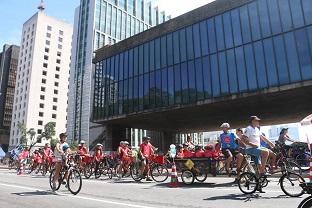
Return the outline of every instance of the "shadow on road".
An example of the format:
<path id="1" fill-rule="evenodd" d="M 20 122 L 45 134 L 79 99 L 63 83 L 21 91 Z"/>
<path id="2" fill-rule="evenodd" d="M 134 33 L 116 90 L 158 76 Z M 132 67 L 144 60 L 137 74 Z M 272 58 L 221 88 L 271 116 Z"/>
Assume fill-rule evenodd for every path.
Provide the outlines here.
<path id="1" fill-rule="evenodd" d="M 11 193 L 12 194 L 19 196 L 38 196 L 53 195 L 59 195 L 50 191 L 32 191 L 30 192 L 25 192 Z"/>
<path id="2" fill-rule="evenodd" d="M 220 196 L 216 196 L 204 199 L 205 200 L 211 201 L 220 200 L 237 200 L 246 202 L 259 199 L 266 199 L 271 200 L 269 199 L 274 199 L 291 198 L 285 195 L 274 196 L 272 197 L 262 196 L 258 194 L 244 195 L 246 194 L 230 194 L 228 195 Z"/>
<path id="3" fill-rule="evenodd" d="M 187 189 L 192 188 L 208 188 L 210 189 L 222 187 L 231 187 L 236 186 L 236 184 L 232 182 L 228 183 L 198 183 L 194 183 L 190 185 L 186 185 L 181 182 L 178 185 L 179 188 Z M 158 183 L 153 186 L 154 187 L 159 187 L 168 188 L 169 183 Z"/>

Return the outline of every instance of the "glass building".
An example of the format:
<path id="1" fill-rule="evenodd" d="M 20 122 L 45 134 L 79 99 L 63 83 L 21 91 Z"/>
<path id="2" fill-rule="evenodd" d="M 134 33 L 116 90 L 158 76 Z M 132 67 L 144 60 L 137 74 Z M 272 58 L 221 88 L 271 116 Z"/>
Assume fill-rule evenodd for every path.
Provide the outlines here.
<path id="1" fill-rule="evenodd" d="M 257 91 L 312 79 L 312 0 L 293 0 L 289 1 L 281 0 L 236 0 L 236 8 L 228 8 L 223 12 L 198 21 L 192 22 L 188 25 L 178 25 L 170 31 L 147 40 L 142 32 L 139 38 L 146 40 L 138 44 L 101 57 L 100 52 L 95 60 L 96 64 L 94 92 L 93 121 L 113 120 L 117 116 L 121 116 L 153 109 L 176 106 L 181 106 L 229 95 Z M 217 1 L 210 6 L 222 5 L 222 0 Z M 159 32 L 156 27 L 149 32 Z M 200 8 L 194 12 L 198 12 L 206 8 Z M 180 17 L 175 19 L 178 23 Z"/>
<path id="2" fill-rule="evenodd" d="M 157 0 L 80 0 L 80 6 L 76 9 L 75 16 L 74 31 L 72 55 L 71 59 L 70 86 L 68 112 L 68 123 L 67 130 L 69 141 L 77 140 L 78 141 L 82 139 L 87 141 L 96 139 L 100 135 L 103 130 L 103 126 L 90 123 L 90 118 L 92 110 L 93 92 L 93 68 L 92 60 L 94 51 L 104 46 L 108 46 L 114 44 L 119 41 L 139 33 L 161 23 L 169 17 L 164 17 L 164 13 L 160 12 L 157 7 Z M 108 95 L 111 99 L 115 99 L 114 93 L 117 86 L 110 85 L 111 89 L 106 90 L 112 94 Z"/>

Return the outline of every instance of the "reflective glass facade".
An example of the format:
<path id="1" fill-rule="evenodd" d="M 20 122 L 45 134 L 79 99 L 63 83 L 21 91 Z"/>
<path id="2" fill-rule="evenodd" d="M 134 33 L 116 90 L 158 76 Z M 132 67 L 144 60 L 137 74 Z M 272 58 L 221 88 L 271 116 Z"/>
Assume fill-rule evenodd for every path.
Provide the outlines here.
<path id="1" fill-rule="evenodd" d="M 96 64 L 93 120 L 100 120 L 111 119 L 115 116 L 122 115 L 154 109 L 195 103 L 199 101 L 247 92 L 251 92 L 312 79 L 312 0 L 255 0 L 246 4 L 200 22 L 195 22 L 176 31 L 169 33 L 103 60 Z"/>

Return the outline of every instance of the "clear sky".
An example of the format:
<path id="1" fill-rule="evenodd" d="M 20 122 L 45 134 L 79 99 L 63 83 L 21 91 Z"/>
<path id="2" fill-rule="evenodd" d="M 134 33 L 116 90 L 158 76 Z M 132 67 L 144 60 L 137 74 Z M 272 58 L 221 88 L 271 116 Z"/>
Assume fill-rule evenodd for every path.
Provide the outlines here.
<path id="1" fill-rule="evenodd" d="M 37 11 L 37 7 L 40 1 L 41 0 L 0 0 L 0 50 L 2 50 L 2 46 L 6 43 L 20 45 L 20 40 L 21 32 L 23 23 L 33 15 Z M 74 10 L 79 4 L 80 0 L 45 0 L 46 10 L 45 12 L 49 15 L 73 24 L 74 18 Z M 166 11 L 166 12 L 174 17 L 196 8 L 213 1 L 214 0 L 159 0 L 159 8 Z"/>

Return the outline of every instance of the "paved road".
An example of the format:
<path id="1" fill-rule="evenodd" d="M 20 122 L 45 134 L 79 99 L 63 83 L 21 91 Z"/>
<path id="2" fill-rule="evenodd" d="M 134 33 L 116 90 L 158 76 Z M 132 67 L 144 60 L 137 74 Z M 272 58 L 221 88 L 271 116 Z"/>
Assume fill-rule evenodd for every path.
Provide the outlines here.
<path id="1" fill-rule="evenodd" d="M 181 185 L 177 188 L 168 188 L 166 184 L 158 184 L 151 182 L 135 183 L 131 180 L 111 181 L 97 180 L 93 179 L 89 180 L 83 180 L 83 186 L 81 192 L 76 196 L 71 195 L 63 186 L 57 193 L 51 193 L 48 182 L 48 178 L 37 175 L 24 175 L 18 176 L 12 171 L 2 169 L 0 172 L 0 207 L 22 208 L 59 208 L 63 207 L 84 208 L 104 207 L 107 208 L 122 208 L 129 207 L 140 208 L 177 207 L 182 208 L 186 207 L 221 208 L 242 208 L 246 207 L 261 208 L 274 208 L 279 207 L 288 208 L 296 208 L 303 198 L 291 198 L 284 196 L 275 178 L 265 190 L 265 194 L 249 196 L 242 195 L 238 188 L 231 183 L 232 179 L 226 178 L 208 178 L 207 183 L 203 184 L 195 184 L 192 186 L 185 186 Z"/>

